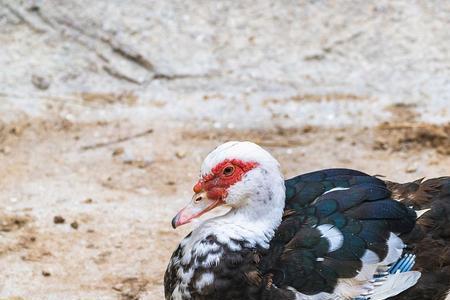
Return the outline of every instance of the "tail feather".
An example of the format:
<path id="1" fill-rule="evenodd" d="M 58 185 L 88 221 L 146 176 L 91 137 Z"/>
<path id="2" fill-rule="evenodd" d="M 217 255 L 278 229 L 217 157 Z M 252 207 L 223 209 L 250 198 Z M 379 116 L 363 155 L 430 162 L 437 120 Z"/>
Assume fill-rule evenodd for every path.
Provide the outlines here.
<path id="1" fill-rule="evenodd" d="M 423 181 L 423 179 L 418 180 L 411 183 L 399 184 L 391 182 L 386 182 L 393 194 L 393 198 L 424 213 L 418 219 L 414 228 L 410 233 L 400 236 L 409 249 L 407 250 L 416 254 L 416 264 L 414 269 L 421 272 L 422 276 L 415 286 L 395 297 L 394 299 L 406 299 L 410 300 L 419 299 L 444 299 L 450 287 L 450 177 L 441 177 Z"/>

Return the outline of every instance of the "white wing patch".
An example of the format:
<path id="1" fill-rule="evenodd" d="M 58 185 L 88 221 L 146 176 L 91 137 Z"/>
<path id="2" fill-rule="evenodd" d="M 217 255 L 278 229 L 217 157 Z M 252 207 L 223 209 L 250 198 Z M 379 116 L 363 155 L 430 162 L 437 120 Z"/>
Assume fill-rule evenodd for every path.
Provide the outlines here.
<path id="1" fill-rule="evenodd" d="M 320 231 L 322 236 L 326 238 L 329 241 L 330 245 L 329 252 L 335 251 L 336 250 L 342 247 L 344 239 L 344 238 L 341 232 L 334 225 L 328 224 L 324 224 L 317 227 L 316 228 Z"/>
<path id="2" fill-rule="evenodd" d="M 388 248 L 388 252 L 386 256 L 382 262 L 379 264 L 384 265 L 388 265 L 397 261 L 401 256 L 405 245 L 401 239 L 398 236 L 391 232 L 389 238 L 387 242 Z"/>
<path id="3" fill-rule="evenodd" d="M 415 211 L 417 216 L 416 219 L 418 219 L 424 214 L 430 210 L 431 210 L 430 207 L 429 209 L 417 210 Z"/>
<path id="4" fill-rule="evenodd" d="M 348 190 L 349 188 L 340 187 L 336 187 L 334 188 L 329 190 L 322 194 L 323 195 L 324 195 L 331 192 L 344 190 Z"/>
<path id="5" fill-rule="evenodd" d="M 291 287 L 287 287 L 287 289 L 292 291 L 295 295 L 295 300 L 336 300 L 341 299 L 336 295 L 323 292 L 313 295 L 308 295 L 298 292 L 295 288 Z"/>
<path id="6" fill-rule="evenodd" d="M 336 191 L 348 190 L 350 188 L 340 187 L 337 187 L 333 188 L 325 192 L 321 195 L 322 196 L 328 193 Z M 320 196 L 318 197 L 310 204 L 316 204 L 318 199 L 320 198 Z"/>
<path id="7" fill-rule="evenodd" d="M 370 297 L 371 300 L 380 300 L 389 298 L 394 296 L 415 285 L 420 277 L 422 273 L 415 271 L 408 271 L 408 272 L 393 274 L 389 275 L 387 279 L 381 286 L 375 287 L 373 294 Z"/>
<path id="8" fill-rule="evenodd" d="M 361 259 L 362 262 L 368 264 L 378 264 L 380 261 L 380 259 L 376 253 L 372 251 L 367 249 L 364 253 L 364 254 Z"/>
<path id="9" fill-rule="evenodd" d="M 361 260 L 363 264 L 361 269 L 358 273 L 358 274 L 355 278 L 356 280 L 365 281 L 372 279 L 375 272 L 380 261 L 380 259 L 376 253 L 372 251 L 367 249 L 361 259 Z"/>

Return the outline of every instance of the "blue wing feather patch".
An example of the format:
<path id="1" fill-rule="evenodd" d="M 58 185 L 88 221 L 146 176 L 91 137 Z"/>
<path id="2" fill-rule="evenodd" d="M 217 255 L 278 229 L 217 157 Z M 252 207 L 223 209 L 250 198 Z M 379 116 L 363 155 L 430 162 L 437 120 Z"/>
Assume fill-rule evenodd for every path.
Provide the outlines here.
<path id="1" fill-rule="evenodd" d="M 403 272 L 407 272 L 413 269 L 413 265 L 414 267 L 416 255 L 415 255 L 411 253 L 407 253 L 409 254 L 404 254 L 397 262 L 392 265 L 388 271 L 391 274 L 399 273 Z"/>

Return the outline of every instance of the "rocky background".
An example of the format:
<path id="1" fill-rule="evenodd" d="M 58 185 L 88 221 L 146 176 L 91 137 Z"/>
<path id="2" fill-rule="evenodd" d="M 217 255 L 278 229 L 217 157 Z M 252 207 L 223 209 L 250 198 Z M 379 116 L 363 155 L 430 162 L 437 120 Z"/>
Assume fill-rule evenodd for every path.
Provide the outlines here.
<path id="1" fill-rule="evenodd" d="M 142 0 L 126 1 L 0 0 L 0 271 L 0 299 L 163 299 L 163 274 L 170 255 L 189 227 L 172 230 L 170 219 L 189 199 L 203 157 L 218 144 L 231 139 L 255 141 L 270 150 L 280 161 L 287 177 L 321 168 L 338 167 L 355 168 L 399 181 L 450 174 L 450 10 L 450 4 L 445 1 L 283 1 L 154 1 Z"/>

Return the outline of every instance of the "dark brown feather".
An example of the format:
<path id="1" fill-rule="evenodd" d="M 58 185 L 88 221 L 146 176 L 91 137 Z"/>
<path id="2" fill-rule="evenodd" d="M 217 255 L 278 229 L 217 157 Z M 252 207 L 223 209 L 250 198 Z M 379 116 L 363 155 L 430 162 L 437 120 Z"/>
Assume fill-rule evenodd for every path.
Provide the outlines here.
<path id="1" fill-rule="evenodd" d="M 423 181 L 424 177 L 413 182 L 405 183 L 404 184 L 387 181 L 386 182 L 387 187 L 392 191 L 392 195 L 393 199 L 400 201 L 405 204 L 413 206 L 416 209 L 422 209 L 429 208 L 434 199 L 439 196 L 443 184 L 446 180 L 450 180 L 449 177 L 443 177 L 439 178 L 435 178 Z"/>
<path id="2" fill-rule="evenodd" d="M 401 237 L 407 244 L 410 250 L 417 255 L 415 269 L 423 273 L 418 284 L 392 299 L 404 300 L 434 299 L 439 300 L 444 299 L 450 287 L 450 177 L 443 177 L 426 180 L 420 179 L 410 183 L 400 184 L 391 182 L 387 182 L 388 187 L 392 190 L 394 198 L 416 209 L 431 209 L 419 218 L 413 231 Z"/>

